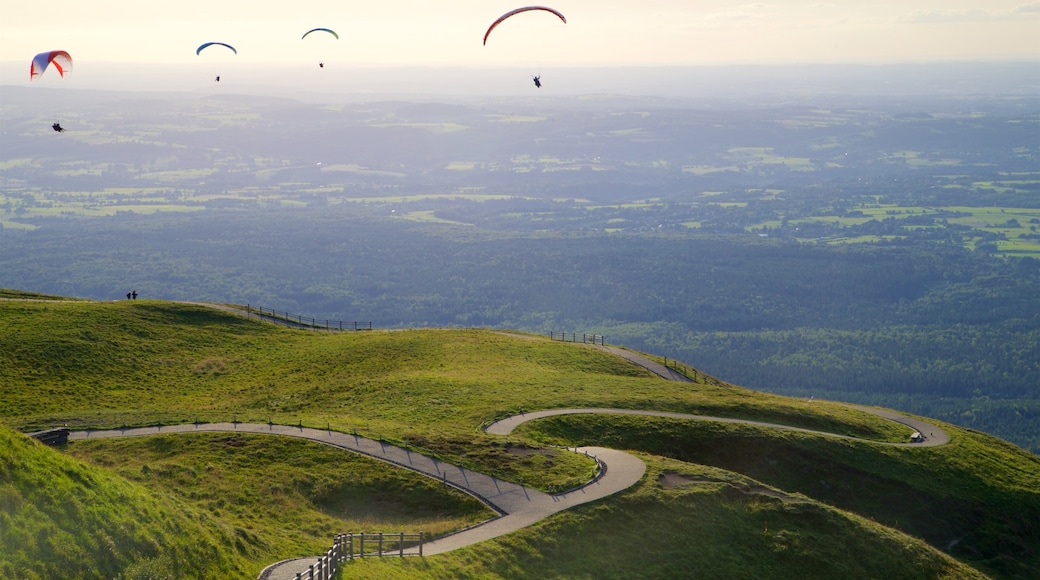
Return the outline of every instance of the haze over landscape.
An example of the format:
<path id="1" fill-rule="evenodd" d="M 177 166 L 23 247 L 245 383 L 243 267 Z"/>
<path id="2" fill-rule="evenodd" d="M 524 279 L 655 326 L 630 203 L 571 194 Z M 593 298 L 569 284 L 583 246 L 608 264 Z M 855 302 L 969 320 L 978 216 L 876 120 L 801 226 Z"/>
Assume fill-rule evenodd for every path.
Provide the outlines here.
<path id="1" fill-rule="evenodd" d="M 303 3 L 290 9 L 271 3 L 88 4 L 58 0 L 45 20 L 28 4 L 5 6 L 0 39 L 0 425 L 25 432 L 66 424 L 75 429 L 240 421 L 356 433 L 551 493 L 585 483 L 590 466 L 555 450 L 586 445 L 625 449 L 646 461 L 648 475 L 625 494 L 427 564 L 357 565 L 357 577 L 448 577 L 462 562 L 475 576 L 514 577 L 520 563 L 543 562 L 538 574 L 568 578 L 612 569 L 594 548 L 639 541 L 618 531 L 629 517 L 682 531 L 721 505 L 735 538 L 761 533 L 761 545 L 727 542 L 687 555 L 685 530 L 624 570 L 662 578 L 706 568 L 719 576 L 975 577 L 1030 578 L 1040 567 L 1034 516 L 1040 513 L 1040 1 L 818 2 L 566 2 L 553 5 L 568 21 L 543 12 L 516 15 L 480 44 L 489 23 L 515 5 L 478 2 Z M 224 491 L 286 462 L 316 470 L 324 453 L 294 442 L 230 468 L 221 449 L 259 445 L 245 434 L 186 442 L 73 442 L 58 455 L 0 455 L 0 514 L 14 531 L 1 539 L 0 573 L 11 574 L 51 542 L 66 515 L 30 513 L 56 501 L 30 492 L 39 474 L 4 466 L 47 465 L 74 489 L 159 497 L 130 511 L 171 510 L 163 527 L 194 527 L 210 563 L 194 562 L 191 547 L 124 540 L 85 577 L 257 575 L 258 565 L 314 552 L 348 525 L 432 526 L 440 535 L 488 517 L 465 499 L 436 496 L 441 514 L 415 507 L 421 484 L 383 481 L 395 470 L 352 463 L 326 478 L 290 475 L 255 491 Z M 474 429 L 506 414 L 560 406 L 648 409 L 757 420 L 852 436 L 851 442 L 751 428 L 632 418 L 544 418 L 504 442 Z M 280 329 L 176 301 L 258 306 L 324 325 L 370 325 L 376 332 L 335 335 Z M 858 414 L 845 403 L 878 406 L 925 417 L 950 438 L 929 449 L 891 447 L 914 432 Z M 594 350 L 538 337 L 592 337 L 672 366 L 694 383 L 667 381 Z M 811 537 L 826 530 L 861 555 L 880 550 L 886 567 L 845 569 Z M 45 50 L 68 50 L 75 65 L 64 77 L 53 68 L 30 82 L 29 61 Z M 553 527 L 594 532 L 581 556 L 556 554 Z M 159 534 L 136 521 L 103 531 L 113 538 Z M 308 516 L 284 531 L 271 497 Z M 210 40 L 234 44 L 236 53 L 195 50 Z M 299 38 L 314 26 L 334 29 L 340 37 Z M 224 533 L 234 537 L 234 551 L 216 547 Z M 112 523 L 137 519 L 112 508 Z"/>
<path id="2" fill-rule="evenodd" d="M 887 0 L 854 3 L 777 0 L 770 2 L 651 0 L 637 3 L 612 1 L 566 0 L 551 5 L 569 18 L 567 24 L 530 14 L 497 31 L 492 44 L 480 46 L 484 30 L 497 16 L 517 6 L 513 3 L 459 0 L 446 5 L 415 0 L 360 4 L 313 0 L 289 7 L 277 2 L 208 2 L 189 0 L 170 6 L 112 0 L 99 7 L 70 0 L 48 2 L 48 16 L 41 19 L 37 5 L 16 3 L 6 7 L 0 30 L 0 61 L 22 61 L 41 50 L 68 49 L 85 62 L 198 63 L 194 48 L 206 41 L 229 42 L 241 50 L 237 60 L 244 63 L 295 63 L 311 54 L 312 47 L 298 42 L 302 32 L 322 25 L 339 31 L 341 40 L 319 39 L 330 63 L 497 66 L 539 61 L 547 65 L 672 65 L 862 63 L 1035 59 L 1040 3 L 1028 0 L 917 0 L 910 2 Z"/>

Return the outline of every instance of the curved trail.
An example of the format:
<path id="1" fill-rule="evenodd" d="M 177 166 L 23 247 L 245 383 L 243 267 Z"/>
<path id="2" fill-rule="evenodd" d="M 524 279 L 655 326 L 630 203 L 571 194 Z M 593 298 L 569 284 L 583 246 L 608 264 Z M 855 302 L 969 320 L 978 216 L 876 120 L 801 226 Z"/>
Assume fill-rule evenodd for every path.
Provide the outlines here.
<path id="1" fill-rule="evenodd" d="M 646 466 L 640 459 L 626 452 L 600 447 L 580 447 L 571 450 L 595 458 L 600 466 L 600 474 L 592 481 L 577 489 L 562 494 L 550 494 L 447 463 L 412 451 L 349 433 L 284 425 L 237 423 L 212 423 L 100 430 L 72 431 L 69 440 L 82 440 L 178 433 L 237 433 L 266 434 L 302 438 L 359 453 L 432 477 L 478 498 L 500 515 L 467 529 L 424 543 L 423 555 L 433 555 L 468 546 L 524 528 L 558 512 L 621 492 L 638 482 L 644 475 Z M 589 413 L 650 416 L 754 425 L 844 439 L 859 439 L 854 437 L 766 422 L 672 412 L 603 408 L 588 409 L 554 409 L 525 413 L 501 419 L 485 427 L 486 432 L 496 435 L 507 435 L 524 422 L 557 415 Z M 922 434 L 923 441 L 915 443 L 871 442 L 880 445 L 907 447 L 939 446 L 949 442 L 949 435 L 936 425 L 891 411 L 853 405 L 849 406 L 908 426 Z M 291 580 L 319 558 L 315 556 L 282 561 L 267 567 L 259 576 L 264 580 Z M 684 381 L 690 380 L 658 363 L 630 351 L 606 346 L 600 348 L 645 368 L 667 380 Z M 243 315 L 241 310 L 218 305 L 198 303 Z M 417 555 L 417 548 L 404 552 Z"/>
<path id="2" fill-rule="evenodd" d="M 593 408 L 551 409 L 526 413 L 505 418 L 488 425 L 485 429 L 488 433 L 499 435 L 508 435 L 518 426 L 528 421 L 553 416 L 572 414 L 606 414 L 633 415 L 672 418 L 688 420 L 743 424 L 805 433 L 834 438 L 866 441 L 879 445 L 903 447 L 923 447 L 944 445 L 949 442 L 949 436 L 944 430 L 927 422 L 897 413 L 855 405 L 849 406 L 908 426 L 923 434 L 925 438 L 920 442 L 899 443 L 871 441 L 856 437 L 774 423 L 751 420 L 672 412 L 609 408 Z"/>
<path id="3" fill-rule="evenodd" d="M 266 434 L 302 438 L 359 453 L 432 477 L 478 498 L 497 512 L 499 516 L 464 530 L 424 543 L 423 554 L 434 555 L 474 544 L 524 528 L 560 511 L 615 494 L 637 483 L 645 473 L 646 466 L 641 460 L 626 452 L 600 447 L 580 447 L 572 450 L 593 457 L 600 463 L 600 475 L 590 483 L 569 492 L 553 495 L 457 466 L 382 442 L 342 432 L 293 426 L 243 423 L 212 423 L 102 430 L 73 431 L 69 440 L 83 440 L 143 436 L 176 433 L 235 433 Z M 506 435 L 525 422 L 551 416 L 587 413 L 637 415 L 747 424 L 808 433 L 837 438 L 856 439 L 852 437 L 764 422 L 668 412 L 600 408 L 596 409 L 552 409 L 508 417 L 488 425 L 486 431 L 491 434 Z M 948 441 L 948 435 L 936 426 L 892 412 L 861 408 L 866 411 L 918 428 L 916 422 L 938 435 L 919 443 L 894 443 L 872 442 L 879 445 L 918 446 L 940 445 Z M 263 580 L 290 580 L 317 560 L 317 556 L 283 561 L 268 567 L 262 574 Z M 417 549 L 405 551 L 414 555 Z"/>

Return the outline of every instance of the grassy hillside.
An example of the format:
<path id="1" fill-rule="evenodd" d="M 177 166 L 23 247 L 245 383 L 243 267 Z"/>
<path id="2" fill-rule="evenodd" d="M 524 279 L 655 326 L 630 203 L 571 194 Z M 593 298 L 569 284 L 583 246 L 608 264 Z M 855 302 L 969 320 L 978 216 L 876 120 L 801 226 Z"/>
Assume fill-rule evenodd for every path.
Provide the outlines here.
<path id="1" fill-rule="evenodd" d="M 633 417 L 559 417 L 541 421 L 506 439 L 484 434 L 478 427 L 491 419 L 523 409 L 590 406 L 654 409 L 757 419 L 848 434 L 879 441 L 905 441 L 909 430 L 842 405 L 767 395 L 727 385 L 667 382 L 624 360 L 589 346 L 485 330 L 420 330 L 331 334 L 289 330 L 200 306 L 141 300 L 102 303 L 0 301 L 0 423 L 25 431 L 67 423 L 73 428 L 228 420 L 298 424 L 351 431 L 404 445 L 474 469 L 548 490 L 570 487 L 587 478 L 593 467 L 583 457 L 551 450 L 549 443 L 591 443 L 641 452 L 651 469 L 639 486 L 617 497 L 556 516 L 534 528 L 461 551 L 418 561 L 367 563 L 355 569 L 372 577 L 427 576 L 519 577 L 529 570 L 551 577 L 601 577 L 625 562 L 637 576 L 668 577 L 696 570 L 708 577 L 732 576 L 970 577 L 974 567 L 999 577 L 1030 577 L 1040 569 L 1036 547 L 1040 540 L 1040 466 L 1036 457 L 996 439 L 949 427 L 954 442 L 934 449 L 906 449 L 750 428 Z M 336 531 L 450 530 L 482 517 L 481 507 L 451 496 L 428 502 L 421 483 L 397 480 L 397 470 L 329 456 L 337 451 L 302 442 L 275 442 L 263 437 L 200 435 L 72 443 L 66 451 L 128 485 L 159 495 L 232 529 L 242 529 L 264 546 L 241 555 L 249 566 L 270 554 L 270 562 L 322 549 Z M 319 477 L 300 473 L 330 462 L 338 467 Z M 798 495 L 777 497 L 759 492 L 770 487 Z M 538 451 L 512 452 L 516 442 Z M 335 499 L 353 495 L 366 500 L 350 502 Z M 385 490 L 394 501 L 378 502 Z"/>
<path id="2" fill-rule="evenodd" d="M 265 551 L 248 529 L 230 526 L 201 510 L 193 509 L 162 490 L 150 490 L 99 467 L 91 467 L 8 429 L 0 426 L 0 576 L 7 578 L 167 578 L 212 577 L 224 573 L 244 578 L 251 569 L 245 553 Z"/>
<path id="3" fill-rule="evenodd" d="M 767 579 L 814 578 L 883 578 L 917 580 L 923 578 L 985 578 L 983 574 L 920 541 L 865 519 L 798 496 L 778 494 L 753 480 L 725 471 L 642 455 L 649 467 L 646 477 L 636 488 L 598 503 L 568 511 L 508 537 L 425 560 L 356 561 L 348 567 L 345 577 L 370 580 L 414 577 L 446 579 L 463 578 L 762 578 Z"/>

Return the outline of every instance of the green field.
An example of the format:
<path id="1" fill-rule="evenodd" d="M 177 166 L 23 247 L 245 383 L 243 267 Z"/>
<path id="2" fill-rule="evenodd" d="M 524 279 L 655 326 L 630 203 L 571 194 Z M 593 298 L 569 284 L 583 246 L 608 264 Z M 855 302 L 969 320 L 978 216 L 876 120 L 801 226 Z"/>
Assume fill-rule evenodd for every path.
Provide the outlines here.
<path id="1" fill-rule="evenodd" d="M 399 529 L 442 533 L 486 517 L 481 505 L 402 471 L 313 444 L 241 435 L 187 435 L 70 443 L 63 451 L 18 443 L 10 428 L 27 431 L 66 423 L 73 428 L 231 421 L 303 425 L 357 433 L 545 490 L 573 487 L 589 475 L 588 458 L 555 451 L 554 445 L 598 445 L 635 451 L 648 465 L 648 473 L 634 489 L 560 514 L 519 532 L 454 552 L 418 560 L 361 561 L 348 567 L 349 577 L 595 577 L 612 576 L 677 577 L 697 571 L 711 577 L 904 577 L 909 578 L 1028 577 L 1040 568 L 1040 533 L 1031 523 L 1040 518 L 1040 460 L 995 438 L 943 424 L 953 439 L 947 446 L 902 450 L 869 442 L 906 440 L 906 428 L 839 404 L 761 394 L 705 377 L 692 384 L 665 381 L 639 367 L 591 346 L 488 330 L 414 330 L 327 334 L 286 329 L 201 306 L 152 301 L 43 301 L 0 301 L 0 434 L 7 438 L 0 459 L 0 511 L 7 531 L 0 539 L 0 567 L 6 574 L 29 561 L 67 567 L 71 556 L 48 556 L 57 541 L 77 557 L 67 577 L 91 577 L 91 571 L 173 570 L 174 577 L 254 576 L 267 563 L 324 550 L 335 532 Z M 863 441 L 848 441 L 754 427 L 608 415 L 561 417 L 534 422 L 505 440 L 482 433 L 478 426 L 503 415 L 552 407 L 613 407 L 667 410 L 754 419 L 852 435 Z M 120 549 L 104 551 L 84 528 L 66 526 L 87 508 L 83 503 Z M 508 453 L 509 444 L 521 444 L 534 453 Z M 191 545 L 166 535 L 197 537 Z M 130 543 L 130 538 L 149 538 L 147 546 Z M 6 290 L 1 297 L 33 297 Z"/>

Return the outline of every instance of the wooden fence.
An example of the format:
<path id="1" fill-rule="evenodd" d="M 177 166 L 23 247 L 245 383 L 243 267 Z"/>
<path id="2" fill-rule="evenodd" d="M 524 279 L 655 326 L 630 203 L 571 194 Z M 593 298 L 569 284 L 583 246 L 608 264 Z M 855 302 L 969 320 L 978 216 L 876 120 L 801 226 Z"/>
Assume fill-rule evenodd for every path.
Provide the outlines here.
<path id="1" fill-rule="evenodd" d="M 579 342 L 577 333 L 558 333 L 550 332 L 550 336 L 551 340 L 557 340 L 567 342 Z M 585 343 L 604 345 L 604 335 L 588 334 L 582 333 L 580 342 Z"/>
<path id="2" fill-rule="evenodd" d="M 341 563 L 356 558 L 393 556 L 405 557 L 407 548 L 409 556 L 415 554 L 412 548 L 417 548 L 417 555 L 422 557 L 424 537 L 423 533 L 402 533 L 351 533 L 337 535 L 331 548 L 304 572 L 297 573 L 296 580 L 330 580 L 337 572 Z"/>
<path id="3" fill-rule="evenodd" d="M 703 373 L 692 367 L 688 366 L 673 359 L 669 359 L 665 356 L 664 363 L 666 367 L 682 374 L 695 383 L 709 384 L 722 387 L 728 385 L 709 375 Z"/>
<path id="4" fill-rule="evenodd" d="M 247 316 L 255 314 L 259 317 L 263 317 L 269 320 L 291 324 L 300 327 L 333 331 L 349 331 L 372 330 L 372 322 L 343 321 L 323 320 L 303 316 L 247 304 L 246 306 Z"/>
<path id="5" fill-rule="evenodd" d="M 699 375 L 698 371 L 692 367 L 690 367 L 673 359 L 666 357 L 664 359 L 664 366 L 681 374 L 695 382 L 696 382 Z"/>

